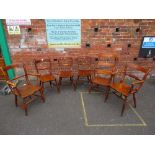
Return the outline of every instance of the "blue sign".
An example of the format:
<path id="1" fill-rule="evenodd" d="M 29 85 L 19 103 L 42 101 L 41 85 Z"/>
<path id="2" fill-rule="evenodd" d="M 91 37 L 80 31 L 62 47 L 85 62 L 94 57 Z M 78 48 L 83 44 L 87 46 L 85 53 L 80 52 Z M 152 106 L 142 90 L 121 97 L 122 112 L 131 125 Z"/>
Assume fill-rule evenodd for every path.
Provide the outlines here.
<path id="1" fill-rule="evenodd" d="M 142 43 L 142 48 L 155 48 L 155 37 L 144 37 L 143 44 Z"/>
<path id="2" fill-rule="evenodd" d="M 77 48 L 81 47 L 81 20 L 79 19 L 47 19 L 46 22 L 47 39 L 48 43 L 48 47 L 51 48 Z"/>

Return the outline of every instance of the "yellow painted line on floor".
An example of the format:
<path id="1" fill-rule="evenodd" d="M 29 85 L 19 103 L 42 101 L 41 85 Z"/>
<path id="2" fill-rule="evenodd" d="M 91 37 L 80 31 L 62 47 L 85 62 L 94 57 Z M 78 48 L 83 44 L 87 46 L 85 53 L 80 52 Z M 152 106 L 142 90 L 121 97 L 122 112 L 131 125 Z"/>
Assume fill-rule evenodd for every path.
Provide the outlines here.
<path id="1" fill-rule="evenodd" d="M 132 127 L 140 126 L 144 126 L 142 127 L 146 126 L 147 126 L 147 125 L 144 120 L 140 115 L 141 114 L 137 114 L 139 113 L 129 104 L 129 105 L 132 110 L 136 115 L 142 123 L 132 124 L 88 124 L 88 120 L 86 111 L 83 97 L 83 93 L 90 93 L 88 92 L 84 91 L 86 92 L 80 92 L 81 99 L 82 109 L 84 114 L 85 126 L 90 127 L 128 127 L 132 126 L 130 127 L 134 126 Z M 90 92 L 93 93 L 102 93 L 100 92 Z"/>
<path id="2" fill-rule="evenodd" d="M 88 123 L 87 116 L 84 104 L 84 100 L 83 97 L 82 92 L 80 92 L 81 98 L 82 107 L 84 116 L 85 125 L 88 126 Z"/>
<path id="3" fill-rule="evenodd" d="M 132 110 L 140 120 L 143 124 L 144 126 L 148 126 L 147 125 L 144 120 L 136 110 L 129 104 L 129 105 Z"/>
<path id="4" fill-rule="evenodd" d="M 135 126 L 133 127 L 138 126 L 146 126 L 143 124 L 94 124 L 90 125 L 90 124 L 86 126 L 88 127 L 126 127 Z"/>

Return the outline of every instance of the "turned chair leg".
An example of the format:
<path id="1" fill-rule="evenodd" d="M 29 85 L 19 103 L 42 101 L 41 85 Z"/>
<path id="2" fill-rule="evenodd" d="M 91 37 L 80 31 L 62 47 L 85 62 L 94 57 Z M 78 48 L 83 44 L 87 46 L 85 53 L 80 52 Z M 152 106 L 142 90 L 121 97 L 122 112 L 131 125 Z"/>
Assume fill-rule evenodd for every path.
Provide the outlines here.
<path id="1" fill-rule="evenodd" d="M 122 107 L 121 116 L 123 116 L 124 111 L 127 105 L 127 98 L 126 96 Z"/>
<path id="2" fill-rule="evenodd" d="M 134 92 L 133 94 L 134 106 L 136 109 L 136 97 Z"/>
<path id="3" fill-rule="evenodd" d="M 25 99 L 27 98 L 23 98 L 22 110 L 23 108 L 25 112 L 25 116 L 28 116 L 28 104 L 26 104 Z"/>
<path id="4" fill-rule="evenodd" d="M 89 93 L 91 93 L 91 91 L 94 85 L 92 84 L 94 83 L 90 83 L 90 85 L 88 89 Z"/>
<path id="5" fill-rule="evenodd" d="M 49 81 L 51 88 L 52 86 L 52 81 Z"/>
<path id="6" fill-rule="evenodd" d="M 70 78 L 74 91 L 76 90 L 76 84 L 74 83 L 73 76 L 71 77 Z"/>
<path id="7" fill-rule="evenodd" d="M 28 116 L 28 110 L 29 109 L 25 108 L 25 116 Z"/>
<path id="8" fill-rule="evenodd" d="M 87 75 L 87 79 L 89 83 L 91 79 L 91 78 L 90 74 L 88 77 Z"/>
<path id="9" fill-rule="evenodd" d="M 16 108 L 18 106 L 17 97 L 17 95 L 15 95 L 15 102 Z"/>
<path id="10" fill-rule="evenodd" d="M 75 89 L 77 89 L 77 87 L 79 80 L 79 76 L 78 76 L 75 83 Z"/>
<path id="11" fill-rule="evenodd" d="M 58 94 L 60 91 L 59 85 L 56 79 L 55 80 L 56 85 L 57 89 Z"/>
<path id="12" fill-rule="evenodd" d="M 104 103 L 105 102 L 106 102 L 109 96 L 110 89 L 109 85 L 106 90 L 105 97 Z"/>
<path id="13" fill-rule="evenodd" d="M 42 101 L 45 102 L 44 90 L 43 87 L 40 89 L 40 93 Z"/>
<path id="14" fill-rule="evenodd" d="M 59 77 L 59 85 L 61 85 L 62 81 L 62 77 Z"/>
<path id="15" fill-rule="evenodd" d="M 44 92 L 44 82 L 41 82 L 41 85 Z"/>
<path id="16" fill-rule="evenodd" d="M 73 80 L 71 76 L 70 79 L 71 83 Z"/>

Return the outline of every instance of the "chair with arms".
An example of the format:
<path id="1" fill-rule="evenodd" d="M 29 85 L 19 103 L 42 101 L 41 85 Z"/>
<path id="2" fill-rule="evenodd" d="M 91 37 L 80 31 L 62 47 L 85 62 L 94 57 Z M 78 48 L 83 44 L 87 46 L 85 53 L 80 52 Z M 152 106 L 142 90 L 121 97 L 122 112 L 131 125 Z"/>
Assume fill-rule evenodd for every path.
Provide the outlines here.
<path id="1" fill-rule="evenodd" d="M 114 54 L 101 54 L 103 55 L 99 55 L 98 60 L 98 62 L 94 72 L 94 76 L 92 77 L 89 89 L 89 92 L 91 92 L 92 88 L 96 86 L 101 86 L 106 87 L 106 92 L 104 93 L 107 93 L 110 88 L 110 85 L 113 78 L 114 73 L 115 75 L 116 66 L 118 59 L 118 57 Z"/>
<path id="2" fill-rule="evenodd" d="M 124 111 L 127 106 L 128 105 L 127 100 L 129 96 L 129 95 L 133 95 L 134 105 L 135 109 L 136 107 L 136 94 L 140 89 L 143 85 L 150 71 L 150 68 L 145 68 L 135 64 L 126 64 L 124 68 L 121 72 L 118 72 L 119 76 L 120 74 L 121 79 L 116 81 L 116 80 L 110 85 L 111 89 L 112 89 L 116 92 L 115 94 L 122 98 L 124 101 L 122 108 L 121 115 L 122 117 L 124 112 Z M 108 99 L 109 93 L 110 90 L 109 90 L 106 96 L 106 100 Z M 138 76 L 138 74 L 141 74 L 141 77 Z M 127 78 L 128 76 L 128 80 Z M 119 94 L 121 95 L 118 95 Z"/>
<path id="3" fill-rule="evenodd" d="M 36 74 L 28 74 L 26 70 L 26 66 L 25 65 L 13 64 L 8 66 L 7 66 L 3 68 L 3 69 L 6 75 L 7 73 L 8 75 L 8 71 L 12 69 L 15 70 L 21 68 L 19 69 L 23 69 L 23 74 L 19 76 L 16 76 L 12 79 L 11 80 L 7 79 L 7 83 L 9 87 L 11 90 L 12 94 L 16 95 L 15 96 L 15 103 L 16 107 L 19 106 L 24 110 L 25 110 L 25 115 L 28 115 L 28 108 L 29 104 L 35 99 L 32 97 L 37 96 L 41 97 L 42 101 L 45 102 L 45 100 L 42 86 L 36 84 L 32 84 L 29 79 L 29 76 L 33 76 L 38 77 L 38 75 Z M 20 85 L 15 82 L 17 80 L 25 80 L 23 81 L 25 82 Z M 18 102 L 18 97 L 22 98 L 23 102 L 21 103 Z M 39 94 L 36 93 L 39 92 Z"/>
<path id="4" fill-rule="evenodd" d="M 39 75 L 40 83 L 43 87 L 44 89 L 44 83 L 49 82 L 51 87 L 52 87 L 52 82 L 55 82 L 55 86 L 57 87 L 57 91 L 59 92 L 59 86 L 57 81 L 55 77 L 53 76 L 52 71 L 52 65 L 51 60 L 47 58 L 48 59 L 42 59 L 36 60 L 35 58 L 34 62 L 37 72 L 40 76 Z"/>

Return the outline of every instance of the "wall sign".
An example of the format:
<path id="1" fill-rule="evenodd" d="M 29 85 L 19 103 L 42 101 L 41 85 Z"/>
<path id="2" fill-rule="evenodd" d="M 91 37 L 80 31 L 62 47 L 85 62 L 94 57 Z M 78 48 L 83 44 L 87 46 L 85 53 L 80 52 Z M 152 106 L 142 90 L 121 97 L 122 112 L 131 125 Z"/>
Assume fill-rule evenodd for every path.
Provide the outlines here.
<path id="1" fill-rule="evenodd" d="M 155 36 L 146 36 L 142 38 L 141 47 L 140 48 L 139 57 L 143 57 L 147 58 L 154 57 L 155 55 Z"/>
<path id="2" fill-rule="evenodd" d="M 81 20 L 79 19 L 47 19 L 49 20 L 45 20 L 46 24 L 47 37 L 48 45 L 49 48 L 77 48 L 81 47 Z"/>
<path id="3" fill-rule="evenodd" d="M 20 31 L 20 27 L 18 26 L 7 26 L 8 34 L 11 35 L 16 35 L 22 33 Z"/>
<path id="4" fill-rule="evenodd" d="M 144 37 L 143 44 L 142 43 L 142 48 L 155 48 L 155 37 Z"/>
<path id="5" fill-rule="evenodd" d="M 31 20 L 29 19 L 6 19 L 6 24 L 11 26 L 18 25 L 31 25 Z"/>

